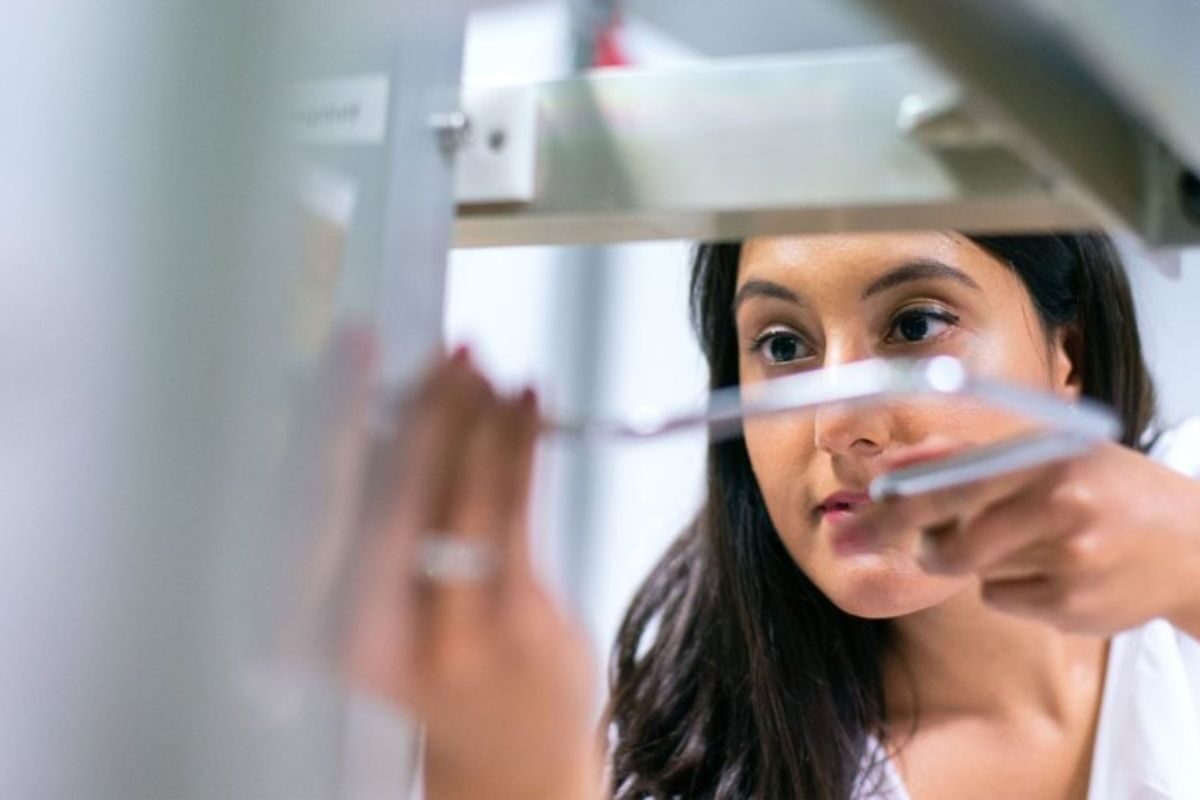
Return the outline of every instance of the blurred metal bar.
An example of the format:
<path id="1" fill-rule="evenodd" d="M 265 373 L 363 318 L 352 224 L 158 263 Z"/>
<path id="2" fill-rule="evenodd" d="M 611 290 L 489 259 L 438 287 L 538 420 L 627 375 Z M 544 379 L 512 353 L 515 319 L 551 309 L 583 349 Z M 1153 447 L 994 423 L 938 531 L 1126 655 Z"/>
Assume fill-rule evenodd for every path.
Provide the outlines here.
<path id="1" fill-rule="evenodd" d="M 341 270 L 334 292 L 336 321 L 372 324 L 378 332 L 380 380 L 390 397 L 412 379 L 441 345 L 446 262 L 453 214 L 453 166 L 458 141 L 451 130 L 458 116 L 467 1 L 421 0 L 399 4 L 385 0 L 348 0 L 313 8 L 297 67 L 303 85 L 323 87 L 292 121 L 310 122 L 296 154 L 302 172 L 319 174 L 353 192 L 355 203 L 345 224 Z M 415 721 L 375 697 L 350 697 L 317 666 L 318 678 L 293 686 L 293 716 L 276 732 L 277 752 L 270 786 L 280 797 L 408 797 L 416 767 L 418 731 Z M 313 519 L 303 519 L 281 536 L 292 538 L 278 549 L 290 553 L 318 552 L 323 532 Z M 315 453 L 300 447 L 288 458 L 288 470 L 303 470 L 331 459 L 319 446 Z M 300 490 L 285 500 L 290 507 L 307 508 L 325 487 L 316 486 L 307 498 L 300 480 Z M 282 595 L 275 605 L 286 609 L 296 598 Z M 360 121 L 358 125 L 340 125 L 343 116 Z M 328 638 L 335 630 L 313 632 Z M 284 575 L 278 588 L 288 589 Z"/>
<path id="2" fill-rule="evenodd" d="M 1122 0 L 1089 0 L 1085 3 L 1053 3 L 1025 1 L 1047 26 L 1052 26 L 1123 103 L 1146 125 L 1153 128 L 1193 170 L 1200 169 L 1200 91 L 1200 49 L 1197 45 L 1197 33 L 1200 29 L 1200 2 L 1129 3 Z"/>
<path id="3" fill-rule="evenodd" d="M 468 2 L 423 0 L 398 5 L 384 0 L 349 0 L 311 13 L 315 20 L 299 68 L 305 81 L 325 82 L 369 78 L 383 81 L 386 88 L 386 130 L 369 141 L 328 141 L 303 149 L 305 164 L 337 175 L 354 187 L 358 202 L 347 235 L 344 272 L 338 291 L 338 312 L 341 317 L 377 319 L 382 337 L 384 379 L 393 386 L 408 379 L 440 342 L 445 261 L 453 212 L 454 145 L 438 132 L 438 121 L 452 118 L 459 110 L 462 51 Z"/>
<path id="4" fill-rule="evenodd" d="M 1004 143 L 946 149 L 899 125 L 903 105 L 956 97 L 956 85 L 909 47 L 897 45 L 818 55 L 722 63 L 696 68 L 656 71 L 625 70 L 597 73 L 538 86 L 541 126 L 538 148 L 538 193 L 533 203 L 460 207 L 455 233 L 456 246 L 601 242 L 670 238 L 725 239 L 772 233 L 865 229 L 954 228 L 983 231 L 1034 230 L 1095 225 L 1104 219 L 1073 196 L 1047 183 Z M 1112 178 L 1118 189 L 1126 179 L 1123 173 Z"/>
<path id="5" fill-rule="evenodd" d="M 1093 5 L 1038 2 L 985 3 L 941 0 L 906 3 L 887 0 L 859 0 L 859 5 L 894 23 L 968 88 L 972 113 L 999 126 L 1023 159 L 1065 191 L 1075 195 L 1109 225 L 1130 228 L 1150 244 L 1177 244 L 1200 241 L 1200 213 L 1191 207 L 1189 171 L 1156 128 L 1166 122 L 1166 135 L 1180 141 L 1181 123 L 1194 118 L 1200 105 L 1193 97 L 1169 115 L 1145 98 L 1135 107 L 1124 102 L 1135 85 L 1149 97 L 1171 90 L 1160 83 L 1163 73 L 1200 74 L 1200 53 L 1194 45 L 1194 29 L 1187 45 L 1152 53 L 1146 39 L 1163 38 L 1163 30 L 1199 17 L 1184 4 L 1125 4 L 1121 16 L 1115 16 L 1116 4 Z M 1119 19 L 1136 15 L 1142 19 L 1139 62 L 1160 63 L 1161 69 L 1130 71 L 1135 83 L 1121 78 L 1132 58 L 1117 44 Z M 1108 69 L 1097 70 L 1096 48 L 1106 46 Z M 1186 155 L 1200 151 L 1195 130 L 1190 130 Z M 1093 47 L 1091 61 L 1079 54 L 1081 42 Z"/>
<path id="6" fill-rule="evenodd" d="M 430 3 L 418 13 L 407 15 L 388 46 L 396 79 L 394 129 L 389 141 L 385 225 L 378 316 L 384 349 L 383 379 L 393 386 L 411 379 L 441 342 L 446 264 L 454 213 L 453 187 L 454 157 L 439 142 L 430 122 L 439 114 L 458 111 L 467 2 Z"/>
<path id="7" fill-rule="evenodd" d="M 312 5 L 68 0 L 61 3 L 17 3 L 0 28 L 0 174 L 0 269 L 0 374 L 4 375 L 0 447 L 0 638 L 0 798 L 307 798 L 403 796 L 414 752 L 411 733 L 378 705 L 354 709 L 326 663 L 279 653 L 279 612 L 297 601 L 311 505 L 289 506 L 284 471 L 308 468 L 318 481 L 331 466 L 319 448 L 287 450 L 282 443 L 296 439 L 296 409 L 316 402 L 292 326 L 301 272 L 283 86 L 298 81 L 380 74 L 391 88 L 384 141 L 335 143 L 309 160 L 355 185 L 361 213 L 351 216 L 342 275 L 325 286 L 340 318 L 382 319 L 388 374 L 403 374 L 440 338 L 442 275 L 452 212 L 449 163 L 424 115 L 456 104 L 463 26 L 459 3 L 362 0 Z M 381 726 L 388 738 L 386 752 L 370 751 Z"/>
<path id="8" fill-rule="evenodd" d="M 554 358 L 561 364 L 565 378 L 563 402 L 583 415 L 596 412 L 612 378 L 608 363 L 613 341 L 612 320 L 614 254 L 610 248 L 584 247 L 561 249 L 555 284 L 555 329 L 562 332 L 556 337 Z M 601 470 L 596 460 L 577 450 L 569 449 L 559 452 L 562 487 L 559 509 L 553 524 L 554 534 L 560 537 L 560 580 L 570 607 L 585 616 L 595 589 L 595 548 L 603 533 L 598 526 L 597 513 Z M 568 4 L 571 48 L 570 63 L 573 76 L 583 74 L 595 63 L 598 43 L 606 26 L 611 22 L 615 4 L 613 0 L 572 0 Z"/>
<path id="9" fill-rule="evenodd" d="M 243 696 L 244 656 L 263 562 L 251 557 L 271 517 L 273 429 L 286 350 L 282 287 L 290 274 L 286 250 L 274 236 L 283 210 L 275 170 L 273 86 L 282 29 L 275 3 L 68 2 L 8 5 L 0 35 L 0 174 L 0 258 L 5 289 L 0 307 L 0 368 L 5 386 L 0 425 L 0 587 L 0 639 L 0 795 L 7 798 L 264 797 L 256 777 L 267 747 Z"/>

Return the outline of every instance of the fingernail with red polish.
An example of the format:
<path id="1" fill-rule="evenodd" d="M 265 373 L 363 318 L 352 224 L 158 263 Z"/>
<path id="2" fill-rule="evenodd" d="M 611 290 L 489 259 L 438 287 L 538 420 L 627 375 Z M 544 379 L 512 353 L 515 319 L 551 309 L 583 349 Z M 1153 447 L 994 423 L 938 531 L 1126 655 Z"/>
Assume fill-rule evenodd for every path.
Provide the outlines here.
<path id="1" fill-rule="evenodd" d="M 518 402 L 521 408 L 531 414 L 536 413 L 538 406 L 538 396 L 536 391 L 532 386 L 528 386 L 521 391 L 518 398 Z"/>

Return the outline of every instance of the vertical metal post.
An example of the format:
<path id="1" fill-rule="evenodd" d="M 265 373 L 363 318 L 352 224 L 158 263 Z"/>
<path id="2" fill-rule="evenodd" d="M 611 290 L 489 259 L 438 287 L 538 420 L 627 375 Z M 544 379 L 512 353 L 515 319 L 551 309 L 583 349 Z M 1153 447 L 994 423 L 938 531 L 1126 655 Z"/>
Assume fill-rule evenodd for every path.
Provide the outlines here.
<path id="1" fill-rule="evenodd" d="M 563 404 L 582 417 L 593 416 L 599 409 L 604 380 L 605 347 L 608 340 L 605 324 L 611 294 L 610 249 L 599 247 L 580 247 L 564 250 L 557 280 L 558 314 L 552 328 L 562 332 L 557 360 L 566 367 L 567 396 L 562 399 Z M 563 455 L 564 488 L 560 499 L 562 512 L 556 523 L 558 535 L 562 536 L 562 584 L 568 594 L 567 600 L 577 610 L 585 612 L 592 582 L 591 545 L 596 535 L 594 507 L 598 472 L 595 457 L 570 448 Z M 570 7 L 572 69 L 578 73 L 592 66 L 598 36 L 613 14 L 614 0 L 572 0 Z"/>
<path id="2" fill-rule="evenodd" d="M 374 72 L 391 80 L 389 138 L 379 146 L 333 145 L 328 164 L 358 180 L 360 208 L 346 242 L 346 269 L 336 297 L 339 317 L 381 319 L 388 375 L 398 381 L 437 340 L 440 331 L 442 280 L 451 214 L 449 161 L 426 126 L 426 115 L 456 104 L 464 13 L 458 4 L 355 0 L 314 11 L 279 2 L 17 2 L 0 29 L 0 174 L 0 262 L 5 290 L 0 296 L 0 531 L 0 638 L 0 796 L 41 798 L 401 796 L 404 787 L 360 780 L 346 770 L 363 762 L 345 750 L 348 728 L 344 698 L 329 675 L 283 675 L 262 668 L 263 598 L 288 599 L 279 581 L 299 535 L 271 535 L 281 515 L 281 441 L 293 406 L 294 353 L 288 325 L 297 274 L 289 217 L 292 190 L 282 158 L 288 115 L 278 95 L 285 83 Z M 340 62 L 315 42 L 340 48 Z"/>

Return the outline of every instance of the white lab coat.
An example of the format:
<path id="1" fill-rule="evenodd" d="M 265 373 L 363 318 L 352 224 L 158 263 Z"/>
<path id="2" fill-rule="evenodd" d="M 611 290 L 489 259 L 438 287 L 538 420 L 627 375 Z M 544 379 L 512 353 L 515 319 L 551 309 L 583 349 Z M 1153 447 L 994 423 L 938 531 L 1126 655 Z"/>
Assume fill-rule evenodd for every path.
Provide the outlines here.
<path id="1" fill-rule="evenodd" d="M 1112 637 L 1090 776 L 1088 800 L 1200 800 L 1200 643 L 1160 619 Z M 1163 435 L 1150 454 L 1154 459 L 1200 479 L 1200 419 L 1195 419 Z M 910 800 L 894 765 L 885 761 L 881 780 L 868 780 L 855 795 L 856 800 Z M 879 745 L 872 739 L 865 764 L 878 757 Z"/>

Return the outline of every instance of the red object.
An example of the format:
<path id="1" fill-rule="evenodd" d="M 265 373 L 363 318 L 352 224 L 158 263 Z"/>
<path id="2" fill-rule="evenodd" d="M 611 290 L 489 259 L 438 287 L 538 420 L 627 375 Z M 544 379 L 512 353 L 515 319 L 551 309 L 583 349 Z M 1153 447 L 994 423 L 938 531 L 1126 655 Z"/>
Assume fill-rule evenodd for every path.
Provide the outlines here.
<path id="1" fill-rule="evenodd" d="M 614 14 L 602 29 L 597 37 L 593 57 L 593 68 L 603 68 L 627 66 L 631 63 L 621 46 L 620 39 L 621 24 L 619 15 Z"/>

